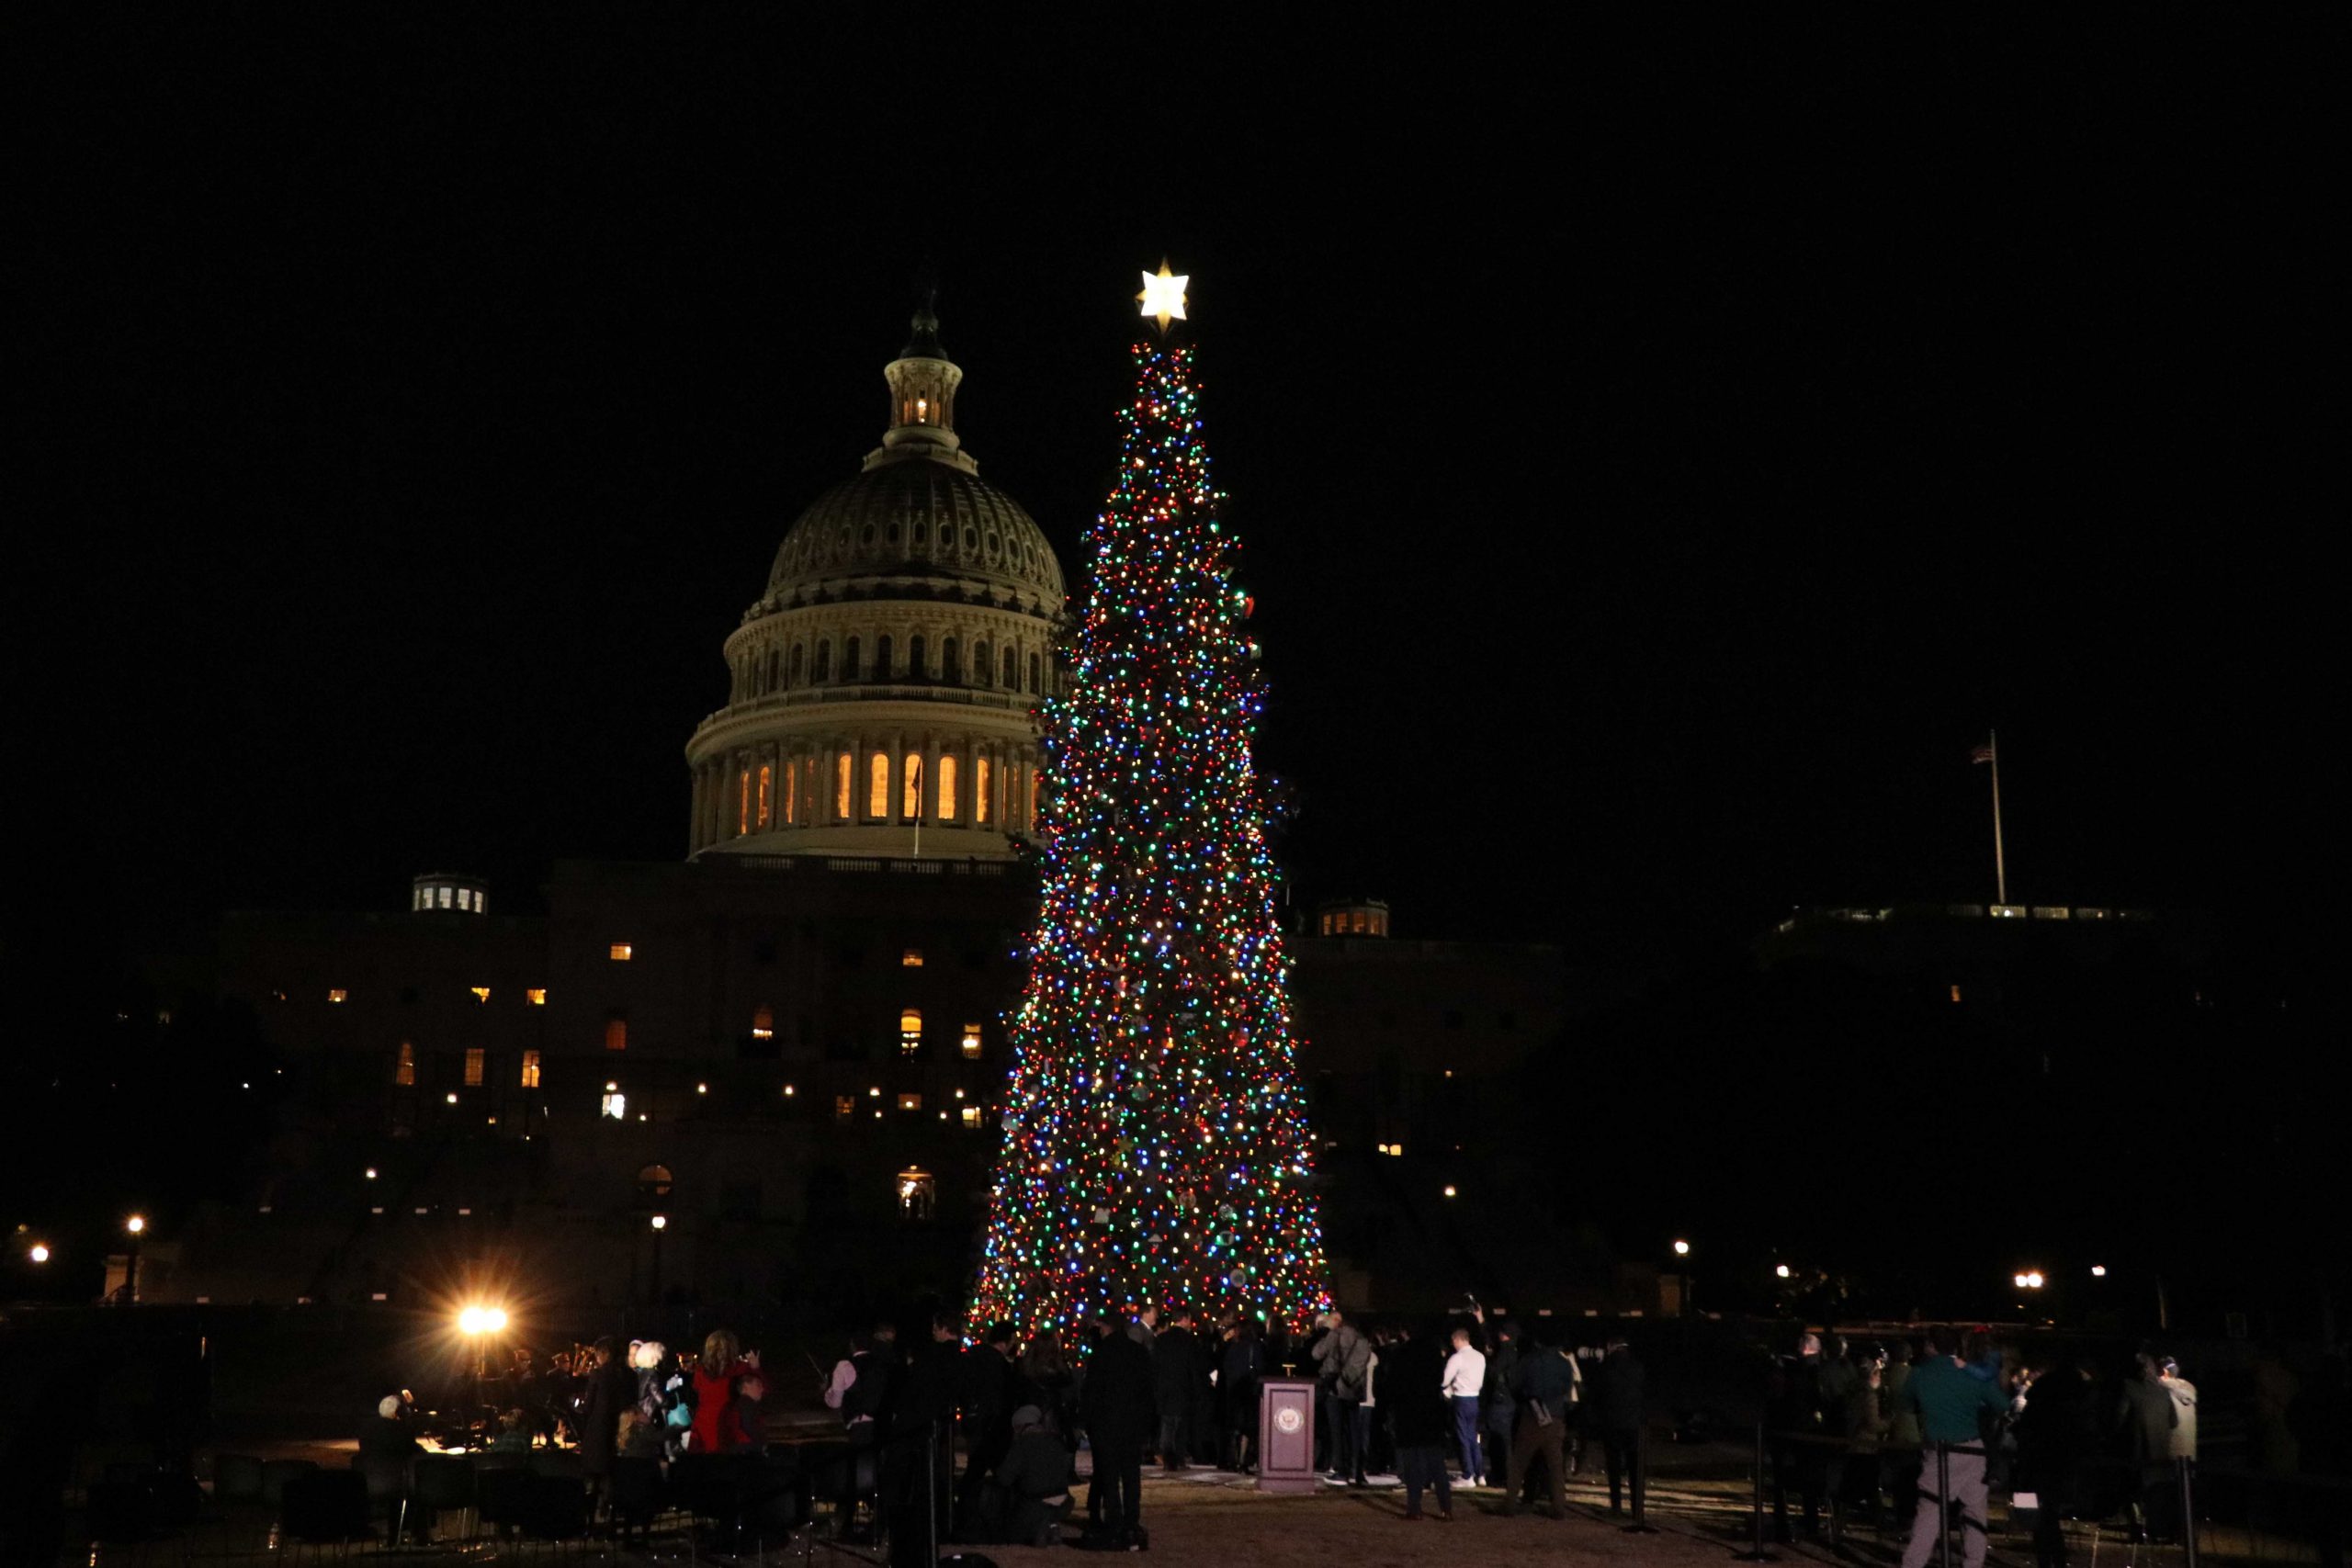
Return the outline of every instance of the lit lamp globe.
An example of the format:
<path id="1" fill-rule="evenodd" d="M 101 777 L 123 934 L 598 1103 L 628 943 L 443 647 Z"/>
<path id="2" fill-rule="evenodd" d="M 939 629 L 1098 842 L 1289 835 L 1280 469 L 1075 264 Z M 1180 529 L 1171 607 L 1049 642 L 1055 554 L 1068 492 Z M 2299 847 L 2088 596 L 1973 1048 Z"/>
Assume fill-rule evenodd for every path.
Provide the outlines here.
<path id="1" fill-rule="evenodd" d="M 51 1256 L 51 1250 L 46 1245 L 36 1243 L 28 1250 L 29 1260 L 37 1265 L 47 1262 Z"/>
<path id="2" fill-rule="evenodd" d="M 1784 1263 L 1776 1266 L 1775 1272 L 1776 1277 L 1782 1280 L 1786 1280 L 1792 1277 L 1792 1270 L 1789 1265 Z"/>
<path id="3" fill-rule="evenodd" d="M 657 1213 L 650 1216 L 650 1228 L 657 1232 L 666 1229 L 667 1222 L 666 1215 Z"/>
<path id="4" fill-rule="evenodd" d="M 1687 1257 L 1690 1251 L 1690 1244 L 1685 1239 L 1677 1239 L 1672 1244 L 1672 1250 L 1679 1257 Z"/>
<path id="5" fill-rule="evenodd" d="M 142 1234 L 146 1226 L 146 1221 L 142 1215 L 133 1214 L 126 1220 L 126 1230 L 134 1236 Z"/>

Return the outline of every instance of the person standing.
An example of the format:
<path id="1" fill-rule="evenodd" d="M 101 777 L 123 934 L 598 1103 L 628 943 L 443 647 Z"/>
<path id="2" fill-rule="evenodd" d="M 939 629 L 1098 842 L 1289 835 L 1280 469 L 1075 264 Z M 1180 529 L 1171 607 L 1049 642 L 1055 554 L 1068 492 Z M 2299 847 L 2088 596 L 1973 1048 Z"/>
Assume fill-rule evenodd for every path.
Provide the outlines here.
<path id="1" fill-rule="evenodd" d="M 1150 1353 L 1117 1324 L 1106 1318 L 1091 1322 L 1095 1337 L 1080 1394 L 1080 1408 L 1092 1452 L 1093 1473 L 1090 1488 L 1090 1512 L 1097 1515 L 1115 1547 L 1136 1545 L 1140 1519 L 1141 1455 L 1156 1427 L 1154 1374 Z"/>
<path id="2" fill-rule="evenodd" d="M 1823 1440 L 1826 1427 L 1822 1384 L 1821 1339 L 1815 1334 L 1805 1333 L 1799 1338 L 1796 1354 L 1777 1363 L 1766 1404 L 1766 1421 L 1771 1434 L 1771 1483 L 1776 1540 L 1784 1543 L 1792 1541 L 1787 1494 L 1793 1488 L 1801 1494 L 1804 1529 L 1807 1540 L 1817 1538 L 1826 1467 Z"/>
<path id="3" fill-rule="evenodd" d="M 597 1339 L 589 1354 L 585 1386 L 578 1400 L 578 1429 L 582 1472 L 592 1493 L 600 1498 L 607 1491 L 618 1444 L 618 1425 L 621 1415 L 636 1404 L 637 1382 L 634 1372 L 618 1359 L 616 1342 L 608 1337 Z"/>
<path id="4" fill-rule="evenodd" d="M 1012 1326 L 1001 1321 L 984 1331 L 981 1344 L 961 1357 L 960 1416 L 967 1463 L 956 1497 L 956 1515 L 961 1529 L 967 1534 L 977 1530 L 983 1482 L 1010 1449 L 1018 1373 L 1012 1358 Z"/>
<path id="5" fill-rule="evenodd" d="M 1226 1468 L 1241 1473 L 1254 1470 L 1261 1380 L 1265 1368 L 1264 1348 L 1253 1320 L 1241 1318 L 1227 1325 L 1218 1364 L 1216 1392 L 1220 1403 Z"/>
<path id="6" fill-rule="evenodd" d="M 1566 1439 L 1567 1417 L 1576 1375 L 1569 1351 L 1558 1345 L 1539 1343 L 1521 1361 L 1517 1397 L 1518 1412 L 1506 1480 L 1502 1513 L 1514 1516 L 1519 1510 L 1531 1459 L 1541 1458 L 1547 1469 L 1552 1501 L 1551 1517 L 1566 1518 Z"/>
<path id="7" fill-rule="evenodd" d="M 1319 1382 L 1324 1386 L 1330 1436 L 1330 1473 L 1333 1478 L 1355 1485 L 1367 1485 L 1359 1439 L 1359 1422 L 1372 1354 L 1370 1342 L 1340 1312 L 1326 1314 L 1327 1332 L 1313 1352 Z"/>
<path id="8" fill-rule="evenodd" d="M 1406 1521 L 1423 1519 L 1421 1501 L 1425 1488 L 1435 1492 L 1436 1519 L 1452 1520 L 1452 1495 L 1445 1450 L 1459 1439 L 1459 1427 L 1445 1387 L 1451 1376 L 1452 1358 L 1442 1356 L 1436 1325 L 1392 1345 L 1383 1356 L 1382 1395 L 1399 1472 L 1406 1487 Z M 1458 1344 L 1459 1331 L 1451 1337 Z"/>
<path id="9" fill-rule="evenodd" d="M 1163 1467 L 1170 1472 L 1182 1472 L 1190 1460 L 1193 1411 L 1193 1386 L 1197 1378 L 1198 1343 L 1193 1331 L 1190 1314 L 1181 1310 L 1172 1313 L 1170 1326 L 1157 1336 L 1151 1346 L 1159 1420 L 1159 1455 Z"/>
<path id="10" fill-rule="evenodd" d="M 1962 1505 L 1963 1568 L 1983 1568 L 1987 1548 L 1986 1449 L 1983 1439 L 1984 1425 L 2005 1414 L 2007 1401 L 1996 1383 L 1973 1375 L 1961 1360 L 1953 1330 L 1940 1326 L 1929 1334 L 1933 1355 L 1914 1370 L 1904 1389 L 1905 1405 L 1917 1415 L 1925 1449 L 1919 1484 L 1919 1500 L 1901 1568 L 1926 1568 L 1944 1530 L 1947 1497 Z"/>
<path id="11" fill-rule="evenodd" d="M 1442 1369 L 1442 1392 L 1447 1402 L 1453 1427 L 1454 1442 L 1463 1466 L 1464 1484 L 1476 1486 L 1487 1471 L 1480 1451 L 1480 1397 L 1487 1380 L 1487 1357 L 1475 1346 L 1472 1332 L 1466 1325 L 1456 1325 L 1449 1336 L 1452 1348 Z"/>
<path id="12" fill-rule="evenodd" d="M 1623 1337 L 1611 1337 L 1591 1377 L 1585 1404 L 1587 1421 L 1602 1444 L 1609 1489 L 1611 1515 L 1620 1515 L 1629 1499 L 1634 1522 L 1644 1523 L 1645 1497 L 1642 1461 L 1642 1432 L 1645 1418 L 1645 1372 Z"/>
<path id="13" fill-rule="evenodd" d="M 753 1447 L 759 1426 L 758 1404 L 765 1390 L 758 1376 L 758 1355 L 743 1352 L 734 1333 L 721 1327 L 707 1336 L 693 1381 L 694 1416 L 689 1448 L 696 1453 L 741 1452 Z"/>
<path id="14" fill-rule="evenodd" d="M 2097 1447 L 2098 1434 L 2092 1387 L 2086 1369 L 2064 1363 L 2035 1382 L 2033 1394 L 2016 1416 L 2014 1429 L 2018 1446 L 2014 1480 L 2018 1495 L 2033 1494 L 2038 1503 L 2033 1536 L 2038 1568 L 2065 1568 L 2066 1555 L 2062 1522 L 2065 1514 L 2084 1499 L 2084 1474 Z"/>
<path id="15" fill-rule="evenodd" d="M 1509 1464 L 1517 1407 L 1515 1395 L 1520 1362 L 1520 1337 L 1516 1324 L 1507 1317 L 1498 1316 L 1487 1323 L 1488 1340 L 1487 1371 L 1483 1391 L 1483 1438 L 1485 1470 L 1482 1478 L 1486 1485 L 1500 1487 Z"/>

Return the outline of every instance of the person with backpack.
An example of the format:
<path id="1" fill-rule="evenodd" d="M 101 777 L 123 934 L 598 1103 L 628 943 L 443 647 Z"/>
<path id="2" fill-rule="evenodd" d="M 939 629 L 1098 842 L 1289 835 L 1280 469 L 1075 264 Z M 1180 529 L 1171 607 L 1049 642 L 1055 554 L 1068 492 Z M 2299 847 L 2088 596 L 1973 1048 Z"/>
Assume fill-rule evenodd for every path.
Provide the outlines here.
<path id="1" fill-rule="evenodd" d="M 1546 1466 L 1551 1495 L 1551 1517 L 1565 1520 L 1566 1501 L 1566 1440 L 1571 1401 L 1577 1381 L 1568 1350 L 1555 1342 L 1540 1342 L 1521 1361 L 1516 1397 L 1518 1410 L 1501 1510 L 1506 1516 L 1518 1514 L 1531 1460 L 1540 1458 Z"/>

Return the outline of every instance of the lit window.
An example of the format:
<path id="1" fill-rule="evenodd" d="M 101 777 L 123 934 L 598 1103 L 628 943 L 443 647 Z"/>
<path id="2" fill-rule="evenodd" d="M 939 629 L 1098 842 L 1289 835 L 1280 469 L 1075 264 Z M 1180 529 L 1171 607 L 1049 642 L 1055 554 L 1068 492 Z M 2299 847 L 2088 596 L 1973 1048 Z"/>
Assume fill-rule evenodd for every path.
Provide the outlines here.
<path id="1" fill-rule="evenodd" d="M 470 988 L 471 993 L 476 998 L 479 1003 L 485 1004 L 489 1001 L 491 995 L 491 988 L 487 987 L 475 987 Z"/>
<path id="2" fill-rule="evenodd" d="M 797 762 L 786 767 L 784 775 L 781 821 L 784 826 L 795 825 L 798 819 L 798 791 L 797 787 L 800 768 Z"/>
<path id="3" fill-rule="evenodd" d="M 900 1092 L 897 1098 L 898 1109 L 902 1111 L 919 1111 L 922 1107 L 922 1097 L 920 1092 Z"/>
<path id="4" fill-rule="evenodd" d="M 902 1214 L 910 1220 L 928 1220 L 932 1216 L 935 1201 L 935 1180 L 932 1175 L 919 1168 L 910 1168 L 899 1172 L 896 1179 L 898 1199 Z"/>
<path id="5" fill-rule="evenodd" d="M 903 758 L 903 784 L 900 813 L 902 819 L 910 821 L 920 819 L 922 807 L 922 757 L 919 754 L 909 754 Z"/>
<path id="6" fill-rule="evenodd" d="M 605 1030 L 605 1047 L 609 1053 L 626 1050 L 628 1042 L 628 1024 L 625 1017 L 616 1014 L 608 1017 Z"/>
<path id="7" fill-rule="evenodd" d="M 902 951 L 902 967 L 920 968 L 923 966 L 924 961 L 922 951 L 918 948 L 908 948 Z"/>
<path id="8" fill-rule="evenodd" d="M 902 1010 L 899 1023 L 901 1050 L 903 1055 L 912 1055 L 921 1045 L 922 1022 L 920 1011 L 913 1010 Z"/>
<path id="9" fill-rule="evenodd" d="M 962 1125 L 967 1129 L 977 1129 L 980 1127 L 982 1115 L 980 1106 L 967 1104 L 961 1108 L 960 1113 Z"/>
<path id="10" fill-rule="evenodd" d="M 403 1041 L 399 1046 L 396 1060 L 395 1079 L 396 1085 L 413 1086 L 415 1082 L 415 1054 L 413 1043 Z"/>
<path id="11" fill-rule="evenodd" d="M 486 1049 L 478 1047 L 466 1049 L 464 1056 L 463 1081 L 466 1087 L 480 1087 L 483 1084 L 486 1066 Z"/>
<path id="12" fill-rule="evenodd" d="M 347 990 L 338 987 L 329 989 L 327 996 L 327 1000 L 330 1004 L 338 1005 L 345 1003 L 347 999 Z"/>
<path id="13" fill-rule="evenodd" d="M 751 773 L 747 768 L 739 773 L 739 810 L 736 832 L 740 837 L 748 832 L 751 808 Z"/>
<path id="14" fill-rule="evenodd" d="M 774 1033 L 773 1012 L 769 1007 L 763 1005 L 755 1010 L 751 1031 L 752 1037 L 758 1039 L 771 1039 Z"/>
<path id="15" fill-rule="evenodd" d="M 522 1053 L 519 1086 L 526 1089 L 536 1089 L 540 1087 L 541 1067 L 541 1053 L 536 1049 L 526 1049 Z"/>
<path id="16" fill-rule="evenodd" d="M 846 821 L 851 818 L 854 766 L 852 755 L 845 750 L 837 754 L 835 760 L 835 791 L 834 816 L 837 820 Z"/>
<path id="17" fill-rule="evenodd" d="M 471 910 L 471 890 L 460 887 L 457 892 L 456 900 L 458 908 L 461 910 Z"/>
<path id="18" fill-rule="evenodd" d="M 967 1022 L 963 1029 L 961 1042 L 961 1055 L 967 1059 L 979 1059 L 982 1051 L 981 1026 L 977 1022 Z"/>
<path id="19" fill-rule="evenodd" d="M 772 781 L 772 770 L 769 764 L 762 764 L 758 771 L 757 799 L 757 825 L 763 829 L 770 826 L 770 799 Z"/>
<path id="20" fill-rule="evenodd" d="M 936 819 L 944 822 L 955 822 L 960 816 L 957 798 L 958 770 L 956 758 L 951 754 L 941 756 L 938 773 L 938 789 Z"/>
<path id="21" fill-rule="evenodd" d="M 627 942 L 615 942 L 610 945 L 608 957 L 612 962 L 628 962 L 633 958 L 633 945 Z"/>
<path id="22" fill-rule="evenodd" d="M 855 1109 L 854 1098 L 846 1095 L 835 1096 L 834 1106 L 834 1115 L 836 1120 L 846 1120 L 853 1116 Z"/>
<path id="23" fill-rule="evenodd" d="M 869 1087 L 868 1095 L 870 1099 L 878 1099 L 882 1092 L 878 1086 Z"/>
<path id="24" fill-rule="evenodd" d="M 974 819 L 977 826 L 987 827 L 993 819 L 991 796 L 991 760 L 984 755 L 975 760 L 975 789 Z"/>
<path id="25" fill-rule="evenodd" d="M 889 761 L 887 752 L 877 750 L 870 754 L 868 768 L 868 798 L 866 813 L 869 819 L 880 820 L 888 818 L 889 789 Z"/>
<path id="26" fill-rule="evenodd" d="M 627 1097 L 615 1083 L 608 1082 L 600 1102 L 600 1113 L 605 1117 L 616 1120 L 625 1120 L 627 1115 Z"/>
<path id="27" fill-rule="evenodd" d="M 547 993 L 545 988 L 527 988 L 526 994 L 527 1002 L 534 1006 L 545 1006 Z"/>
<path id="28" fill-rule="evenodd" d="M 449 908 L 452 905 L 453 890 L 450 886 L 445 886 L 437 889 L 437 906 L 442 908 Z"/>
<path id="29" fill-rule="evenodd" d="M 1952 984 L 1949 988 L 1950 1001 L 1956 1004 L 1962 1002 L 1962 987 L 1958 984 Z"/>

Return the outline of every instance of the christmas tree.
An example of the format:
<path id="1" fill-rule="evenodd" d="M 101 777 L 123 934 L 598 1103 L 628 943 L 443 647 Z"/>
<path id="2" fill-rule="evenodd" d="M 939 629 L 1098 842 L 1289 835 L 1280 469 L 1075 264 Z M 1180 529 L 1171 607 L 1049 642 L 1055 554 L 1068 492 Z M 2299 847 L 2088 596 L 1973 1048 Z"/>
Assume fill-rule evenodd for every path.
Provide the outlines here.
<path id="1" fill-rule="evenodd" d="M 1012 1021 L 1013 1061 L 974 1318 L 1064 1329 L 1081 1314 L 1182 1306 L 1215 1316 L 1232 1312 L 1295 1326 L 1329 1303 L 1267 831 L 1268 807 L 1250 752 L 1264 694 L 1246 622 L 1251 603 L 1232 580 L 1235 540 L 1221 525 L 1202 431 L 1193 348 L 1166 336 L 1170 319 L 1183 317 L 1182 283 L 1164 267 L 1143 296 L 1162 332 L 1135 344 L 1136 392 L 1125 411 L 1117 483 L 1089 536 L 1092 584 L 1072 644 L 1070 678 L 1042 715 L 1049 765 L 1038 827 L 1043 886 L 1026 987 Z"/>

